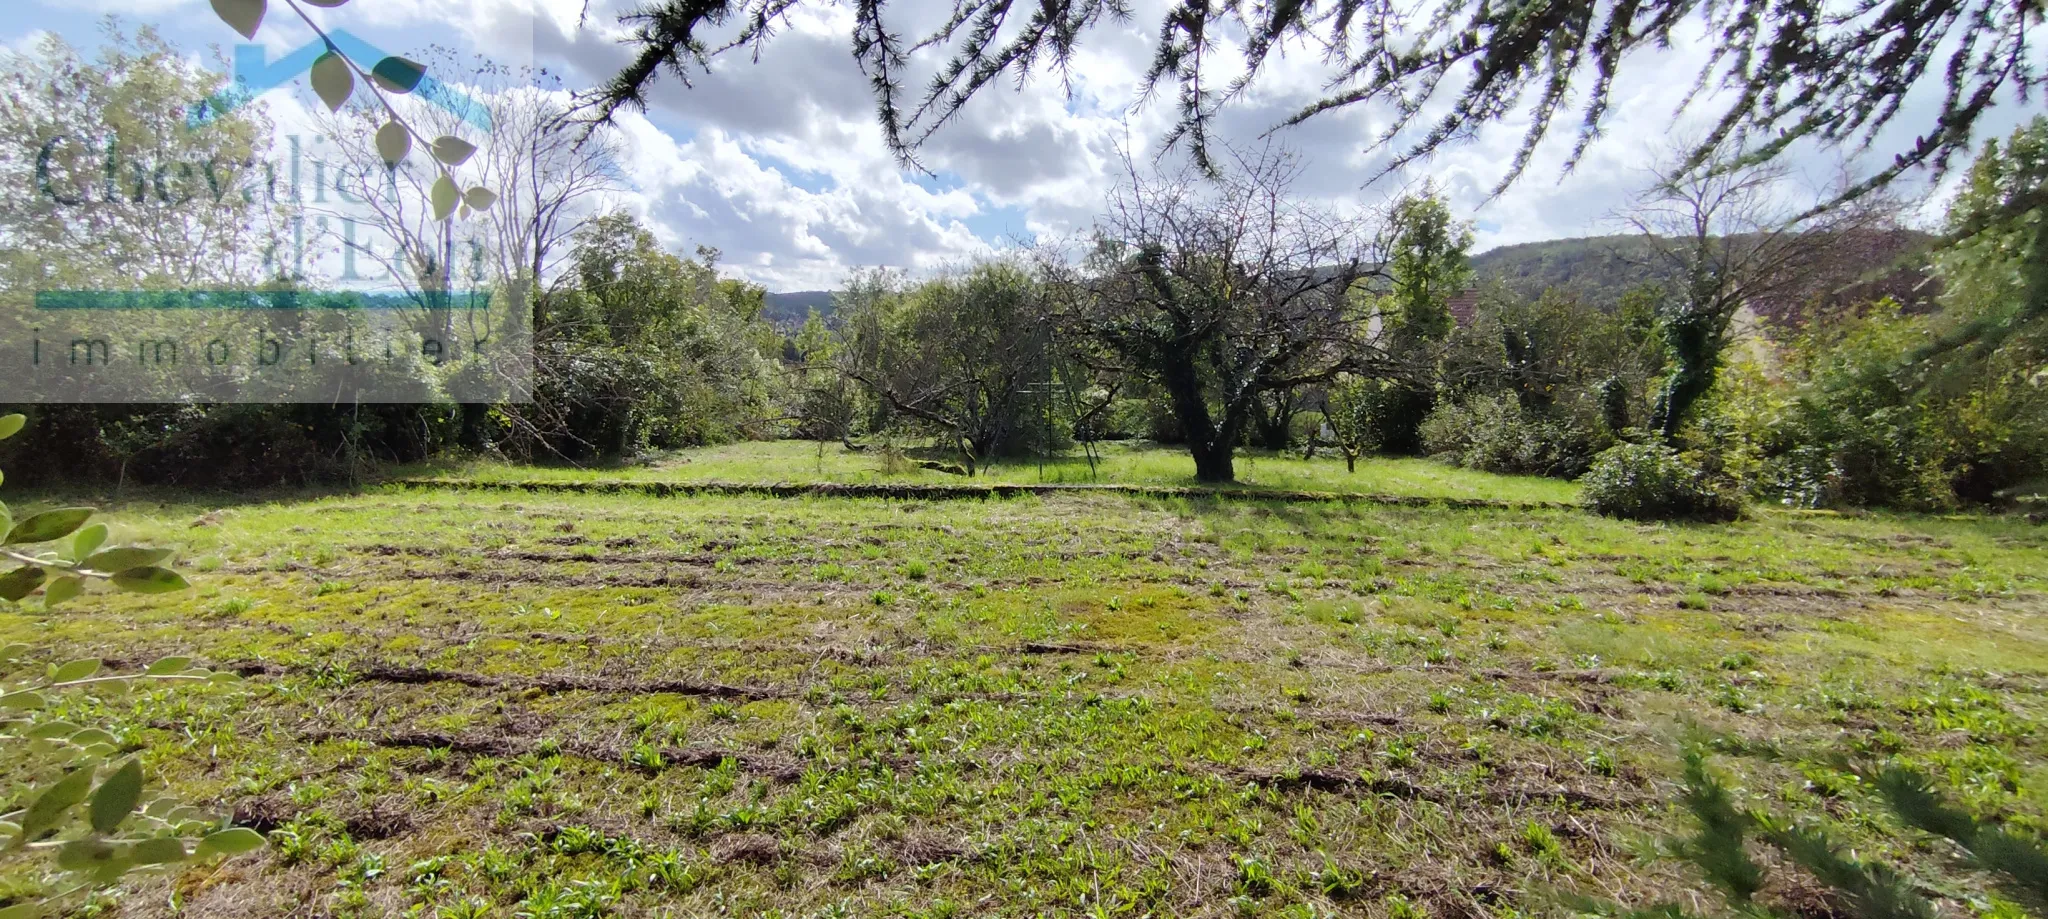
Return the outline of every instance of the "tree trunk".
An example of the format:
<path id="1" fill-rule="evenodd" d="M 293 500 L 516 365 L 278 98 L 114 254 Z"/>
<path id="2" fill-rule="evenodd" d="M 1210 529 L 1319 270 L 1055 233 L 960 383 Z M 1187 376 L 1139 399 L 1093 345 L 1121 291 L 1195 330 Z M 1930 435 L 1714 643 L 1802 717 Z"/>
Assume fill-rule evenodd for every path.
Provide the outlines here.
<path id="1" fill-rule="evenodd" d="M 1205 447 L 1190 443 L 1196 467 L 1196 481 L 1203 484 L 1231 484 L 1235 482 L 1233 450 L 1229 444 L 1216 444 Z"/>
<path id="2" fill-rule="evenodd" d="M 1667 348 L 1675 363 L 1660 392 L 1653 411 L 1651 425 L 1667 443 L 1674 441 L 1696 404 L 1713 387 L 1726 343 L 1727 329 L 1732 310 L 1716 304 L 1708 307 L 1693 307 L 1686 314 L 1667 322 L 1664 333 Z"/>
<path id="3" fill-rule="evenodd" d="M 1651 425 L 1667 444 L 1673 442 L 1695 406 L 1714 384 L 1719 356 L 1718 350 L 1705 360 L 1690 359 L 1684 354 L 1678 355 L 1677 364 L 1666 378 L 1653 410 Z"/>
<path id="4" fill-rule="evenodd" d="M 1226 423 L 1225 430 L 1219 431 L 1212 418 L 1201 388 L 1192 352 L 1173 354 L 1165 363 L 1160 381 L 1168 393 L 1172 407 L 1187 436 L 1189 449 L 1196 466 L 1196 481 L 1206 484 L 1228 484 L 1234 482 L 1233 456 L 1236 436 L 1242 430 L 1239 425 Z"/>
<path id="5" fill-rule="evenodd" d="M 485 429 L 490 409 L 489 404 L 477 403 L 460 403 L 459 408 L 459 429 L 458 438 L 459 446 L 462 450 L 474 453 L 483 453 L 486 447 Z"/>
<path id="6" fill-rule="evenodd" d="M 1286 450 L 1290 444 L 1292 419 L 1296 410 L 1293 392 L 1274 391 L 1255 401 L 1254 425 L 1261 447 L 1278 452 Z"/>

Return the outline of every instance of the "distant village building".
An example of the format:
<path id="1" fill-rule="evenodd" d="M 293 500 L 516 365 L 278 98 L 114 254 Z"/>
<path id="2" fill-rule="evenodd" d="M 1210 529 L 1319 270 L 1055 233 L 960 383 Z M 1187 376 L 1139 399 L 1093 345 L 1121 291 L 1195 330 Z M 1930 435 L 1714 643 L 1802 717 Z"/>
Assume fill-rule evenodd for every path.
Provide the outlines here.
<path id="1" fill-rule="evenodd" d="M 1480 297 L 1479 288 L 1467 288 L 1451 298 L 1446 305 L 1456 327 L 1463 328 L 1471 325 L 1475 318 Z"/>

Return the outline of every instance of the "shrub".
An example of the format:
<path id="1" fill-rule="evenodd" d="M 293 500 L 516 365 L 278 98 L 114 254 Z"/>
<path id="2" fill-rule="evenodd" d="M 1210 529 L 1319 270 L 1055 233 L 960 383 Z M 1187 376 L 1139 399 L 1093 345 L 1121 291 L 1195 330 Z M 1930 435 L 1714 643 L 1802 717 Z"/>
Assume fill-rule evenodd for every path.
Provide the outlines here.
<path id="1" fill-rule="evenodd" d="M 1927 318 L 1901 314 L 1895 304 L 1883 304 L 1866 314 L 1817 328 L 1798 343 L 1791 357 L 1796 384 L 1789 407 L 1773 431 L 1776 444 L 1757 489 L 1774 499 L 1805 506 L 1845 505 L 1938 508 L 1961 502 L 1990 502 L 2002 490 L 2048 472 L 2048 389 L 2029 382 L 2039 365 L 2021 348 L 2000 352 L 1972 363 L 1965 374 L 1901 374 L 1932 329 Z"/>
<path id="2" fill-rule="evenodd" d="M 0 445 L 0 464 L 7 466 L 9 481 L 32 486 L 96 482 L 234 489 L 308 485 L 352 480 L 371 464 L 419 462 L 453 441 L 455 413 L 452 406 L 391 404 L 338 406 L 285 404 L 101 405 L 45 405 L 25 407 L 34 449 L 12 440 Z"/>
<path id="3" fill-rule="evenodd" d="M 1421 435 L 1425 449 L 1432 457 L 1461 466 L 1504 474 L 1531 474 L 1573 479 L 1585 472 L 1599 448 L 1598 434 L 1568 419 L 1555 419 L 1524 410 L 1509 396 L 1482 395 L 1438 407 L 1422 424 Z"/>
<path id="4" fill-rule="evenodd" d="M 1663 444 L 1622 444 L 1600 454 L 1582 481 L 1584 500 L 1596 512 L 1610 516 L 1640 520 L 1691 519 L 1709 521 L 1729 521 L 1741 516 L 1742 501 L 1733 491 L 1710 480 L 1700 468 Z"/>

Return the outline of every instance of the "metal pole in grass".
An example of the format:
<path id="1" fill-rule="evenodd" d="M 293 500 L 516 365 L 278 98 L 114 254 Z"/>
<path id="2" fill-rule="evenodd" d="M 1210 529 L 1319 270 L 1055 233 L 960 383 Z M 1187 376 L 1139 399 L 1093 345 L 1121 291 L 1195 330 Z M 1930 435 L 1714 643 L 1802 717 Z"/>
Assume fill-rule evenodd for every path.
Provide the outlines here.
<path id="1" fill-rule="evenodd" d="M 1036 450 L 1040 484 L 1045 482 L 1045 465 L 1046 453 L 1051 437 L 1051 423 L 1050 400 L 1054 384 L 1049 381 L 1042 383 L 1028 383 L 1021 387 L 1019 393 L 1025 395 L 1036 395 L 1041 404 L 1041 441 Z"/>
<path id="2" fill-rule="evenodd" d="M 1051 330 L 1049 324 L 1042 327 L 1041 342 L 1041 366 L 1045 375 L 1040 392 L 1042 433 L 1038 449 L 1039 480 L 1042 485 L 1045 481 L 1045 456 L 1051 445 L 1051 421 L 1050 404 L 1051 390 L 1053 384 Z"/>

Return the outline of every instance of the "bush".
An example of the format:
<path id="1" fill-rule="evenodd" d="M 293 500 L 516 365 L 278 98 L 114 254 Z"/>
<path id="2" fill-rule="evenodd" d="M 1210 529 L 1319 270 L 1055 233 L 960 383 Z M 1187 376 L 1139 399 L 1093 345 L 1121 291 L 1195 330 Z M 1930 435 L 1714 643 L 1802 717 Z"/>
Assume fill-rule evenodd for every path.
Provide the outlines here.
<path id="1" fill-rule="evenodd" d="M 1426 451 L 1431 456 L 1455 465 L 1504 474 L 1535 474 L 1570 479 L 1583 474 L 1600 448 L 1596 433 L 1568 420 L 1553 419 L 1523 410 L 1512 397 L 1483 395 L 1440 406 L 1424 421 L 1420 433 Z"/>
<path id="2" fill-rule="evenodd" d="M 1973 361 L 1961 372 L 1914 368 L 1915 354 L 1936 330 L 1928 317 L 1903 314 L 1896 304 L 1882 303 L 1863 313 L 1816 325 L 1791 348 L 1785 365 L 1787 384 L 1771 384 L 1756 374 L 1728 374 L 1716 390 L 1729 396 L 1724 407 L 1702 415 L 1701 429 L 1734 429 L 1746 446 L 1751 463 L 1727 463 L 1730 476 L 1747 483 L 1758 498 L 1795 506 L 1881 506 L 1934 509 L 1996 500 L 2002 491 L 2048 473 L 2048 388 L 2030 382 L 2040 363 L 2024 349 L 2010 349 Z"/>
<path id="3" fill-rule="evenodd" d="M 98 483 L 242 489 L 275 486 L 300 486 L 350 481 L 374 464 L 420 462 L 453 442 L 455 406 L 388 404 L 327 406 L 290 404 L 106 405 L 44 405 L 23 407 L 36 448 L 27 449 L 13 441 L 0 445 L 0 463 L 8 467 L 10 481 L 38 487 Z"/>
<path id="4" fill-rule="evenodd" d="M 1600 454 L 1582 481 L 1584 501 L 1595 511 L 1604 515 L 1637 520 L 1687 519 L 1709 521 L 1726 521 L 1738 518 L 1742 510 L 1742 499 L 1732 490 L 1712 482 L 1702 469 L 1663 444 L 1622 444 Z"/>

